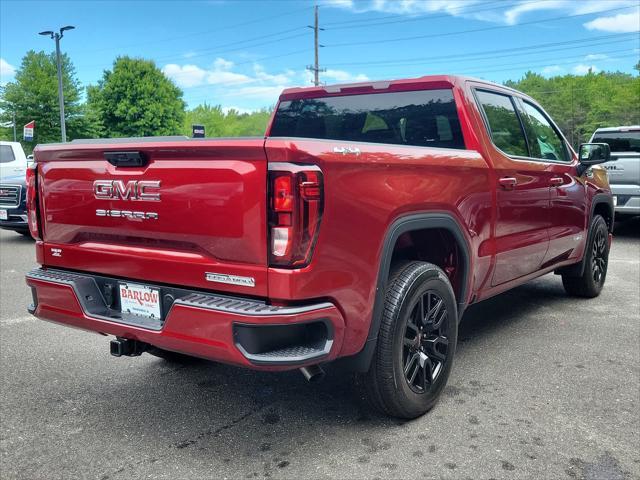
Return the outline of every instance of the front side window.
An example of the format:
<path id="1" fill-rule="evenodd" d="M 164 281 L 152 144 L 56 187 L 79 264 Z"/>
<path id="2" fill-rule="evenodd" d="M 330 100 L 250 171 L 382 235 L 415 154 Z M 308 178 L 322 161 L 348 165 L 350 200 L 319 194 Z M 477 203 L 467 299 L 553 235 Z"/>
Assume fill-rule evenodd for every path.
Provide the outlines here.
<path id="1" fill-rule="evenodd" d="M 524 112 L 523 119 L 529 140 L 530 154 L 531 157 L 555 161 L 567 161 L 569 160 L 564 142 L 544 113 L 537 107 L 525 101 L 523 104 Z"/>
<path id="2" fill-rule="evenodd" d="M 483 109 L 488 122 L 489 132 L 494 144 L 501 150 L 509 155 L 520 156 L 528 156 L 528 152 L 527 145 L 524 133 L 513 103 L 511 97 L 505 95 L 481 90 L 477 90 L 477 98 Z"/>
<path id="3" fill-rule="evenodd" d="M 432 147 L 465 149 L 464 141 L 452 89 L 438 89 L 416 91 L 350 95 L 282 101 L 278 107 L 270 133 L 271 137 L 297 137 Z"/>

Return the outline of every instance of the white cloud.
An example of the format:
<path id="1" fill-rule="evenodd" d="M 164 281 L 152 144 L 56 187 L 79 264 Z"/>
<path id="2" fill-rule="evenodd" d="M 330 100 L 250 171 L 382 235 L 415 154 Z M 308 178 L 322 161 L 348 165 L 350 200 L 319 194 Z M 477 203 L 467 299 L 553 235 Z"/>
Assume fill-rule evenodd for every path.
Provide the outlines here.
<path id="1" fill-rule="evenodd" d="M 244 113 L 275 104 L 280 93 L 286 88 L 297 86 L 308 86 L 312 84 L 313 75 L 310 71 L 286 69 L 282 71 L 272 72 L 259 63 L 255 62 L 241 70 L 232 61 L 222 58 L 216 58 L 207 68 L 192 64 L 167 64 L 161 70 L 179 86 L 185 89 L 185 98 L 191 105 L 204 102 L 223 105 L 228 109 L 232 108 Z M 321 73 L 321 81 L 326 84 L 364 82 L 370 79 L 362 73 L 352 73 L 344 70 L 330 69 Z"/>
<path id="2" fill-rule="evenodd" d="M 584 58 L 585 61 L 602 60 L 610 58 L 605 54 L 589 54 L 584 57 Z"/>
<path id="3" fill-rule="evenodd" d="M 289 86 L 283 85 L 276 85 L 272 86 L 251 86 L 243 87 L 230 91 L 227 95 L 234 97 L 240 97 L 249 98 L 263 102 L 264 105 L 274 104 L 283 90 Z"/>
<path id="4" fill-rule="evenodd" d="M 162 71 L 166 76 L 175 81 L 178 86 L 185 87 L 193 87 L 202 84 L 207 74 L 206 71 L 195 65 L 189 65 L 189 64 L 181 66 L 176 64 L 168 64 L 163 67 Z"/>
<path id="5" fill-rule="evenodd" d="M 184 53 L 184 57 L 187 58 L 191 58 L 196 56 L 197 54 L 197 52 L 191 51 Z"/>
<path id="6" fill-rule="evenodd" d="M 178 86 L 185 88 L 195 87 L 206 84 L 212 85 L 219 84 L 234 85 L 248 83 L 256 80 L 246 75 L 229 71 L 233 67 L 233 63 L 218 57 L 214 62 L 211 69 L 204 69 L 198 66 L 190 64 L 183 65 L 171 64 L 165 65 L 162 70 L 168 77 L 175 81 Z"/>
<path id="7" fill-rule="evenodd" d="M 547 76 L 552 76 L 559 73 L 564 71 L 564 70 L 561 66 L 557 65 L 552 65 L 544 67 L 541 71 L 542 75 Z"/>
<path id="8" fill-rule="evenodd" d="M 484 6 L 480 0 L 457 1 L 451 0 L 325 0 L 323 6 L 345 9 L 355 13 L 376 12 L 391 13 L 410 16 L 443 13 L 454 16 L 510 25 L 518 24 L 528 14 L 545 11 L 554 12 L 569 15 L 577 15 L 624 7 L 632 7 L 637 5 L 637 0 L 581 0 L 519 0 L 514 3 L 507 3 L 504 7 L 500 5 Z M 618 31 L 633 31 L 638 29 L 638 20 L 635 20 L 635 26 L 630 30 L 615 30 Z M 621 19 L 625 24 L 631 20 L 620 14 Z"/>
<path id="9" fill-rule="evenodd" d="M 214 68 L 218 70 L 227 70 L 231 69 L 234 65 L 235 64 L 231 61 L 227 60 L 223 58 L 217 57 L 219 58 L 216 58 L 213 64 Z"/>
<path id="10" fill-rule="evenodd" d="M 629 13 L 621 13 L 613 16 L 603 17 L 599 17 L 584 24 L 587 29 L 609 32 L 623 33 L 636 31 L 640 29 L 640 7 L 636 11 Z"/>
<path id="11" fill-rule="evenodd" d="M 325 79 L 343 83 L 365 82 L 370 79 L 364 74 L 359 74 L 355 75 L 350 73 L 346 71 L 333 69 L 328 69 L 320 75 Z"/>
<path id="12" fill-rule="evenodd" d="M 596 73 L 600 70 L 597 66 L 593 65 L 582 64 L 578 64 L 572 68 L 572 72 L 576 75 L 585 75 L 589 73 L 589 72 Z"/>
<path id="13" fill-rule="evenodd" d="M 0 84 L 4 84 L 13 78 L 17 69 L 12 65 L 2 58 L 0 58 Z"/>

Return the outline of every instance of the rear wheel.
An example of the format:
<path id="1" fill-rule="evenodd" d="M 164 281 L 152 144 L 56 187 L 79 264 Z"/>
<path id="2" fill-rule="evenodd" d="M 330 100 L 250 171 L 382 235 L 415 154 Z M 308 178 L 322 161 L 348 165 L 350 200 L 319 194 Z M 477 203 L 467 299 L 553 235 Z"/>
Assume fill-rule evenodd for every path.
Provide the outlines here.
<path id="1" fill-rule="evenodd" d="M 375 408 L 389 415 L 404 418 L 415 418 L 425 413 L 434 406 L 446 383 L 452 367 L 457 338 L 457 312 L 454 293 L 447 277 L 441 269 L 430 263 L 413 261 L 399 265 L 392 272 L 386 290 L 385 306 L 376 349 L 369 371 L 362 378 L 367 399 Z"/>
<path id="2" fill-rule="evenodd" d="M 606 277 L 608 265 L 609 245 L 608 237 L 609 233 L 606 222 L 602 216 L 597 215 L 593 218 L 585 253 L 585 264 L 583 272 L 581 276 L 576 276 L 562 275 L 563 284 L 565 291 L 571 295 L 588 298 L 592 298 L 599 295 L 604 285 Z"/>

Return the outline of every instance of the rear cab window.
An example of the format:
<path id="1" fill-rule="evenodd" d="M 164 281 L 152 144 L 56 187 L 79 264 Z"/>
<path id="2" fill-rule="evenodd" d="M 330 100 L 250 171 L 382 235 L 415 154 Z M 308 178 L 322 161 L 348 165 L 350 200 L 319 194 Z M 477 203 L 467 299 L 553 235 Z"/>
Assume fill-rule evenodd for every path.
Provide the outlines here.
<path id="1" fill-rule="evenodd" d="M 271 137 L 296 137 L 428 147 L 459 149 L 465 149 L 464 141 L 452 89 L 437 89 L 402 92 L 388 92 L 299 99 L 283 101 L 279 104 L 270 133 Z"/>
<path id="2" fill-rule="evenodd" d="M 623 152 L 631 152 L 640 153 L 640 128 L 627 131 L 597 131 L 594 135 L 592 141 L 594 143 L 605 143 L 609 144 L 611 151 L 620 153 Z"/>

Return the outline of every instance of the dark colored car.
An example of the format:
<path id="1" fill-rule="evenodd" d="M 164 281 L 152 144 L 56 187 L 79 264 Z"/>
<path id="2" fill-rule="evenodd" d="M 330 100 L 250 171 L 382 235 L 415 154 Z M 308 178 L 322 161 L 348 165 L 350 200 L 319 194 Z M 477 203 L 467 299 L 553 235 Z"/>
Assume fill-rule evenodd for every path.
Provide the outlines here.
<path id="1" fill-rule="evenodd" d="M 466 307 L 551 272 L 559 273 L 568 294 L 595 298 L 605 284 L 614 215 L 613 202 L 605 170 L 600 165 L 610 157 L 608 144 L 582 144 L 578 156 L 549 116 L 532 98 L 512 89 L 479 80 L 449 76 L 431 76 L 414 79 L 284 90 L 264 137 L 224 139 L 151 138 L 76 141 L 36 147 L 35 166 L 27 172 L 29 225 L 36 240 L 36 261 L 42 266 L 26 275 L 34 300 L 29 310 L 39 318 L 113 336 L 110 348 L 114 356 L 134 356 L 146 352 L 166 358 L 179 353 L 261 370 L 300 370 L 309 380 L 321 377 L 321 364 L 340 359 L 339 367 L 356 369 L 372 405 L 390 415 L 412 419 L 430 409 L 441 394 L 453 365 L 459 322 Z"/>

